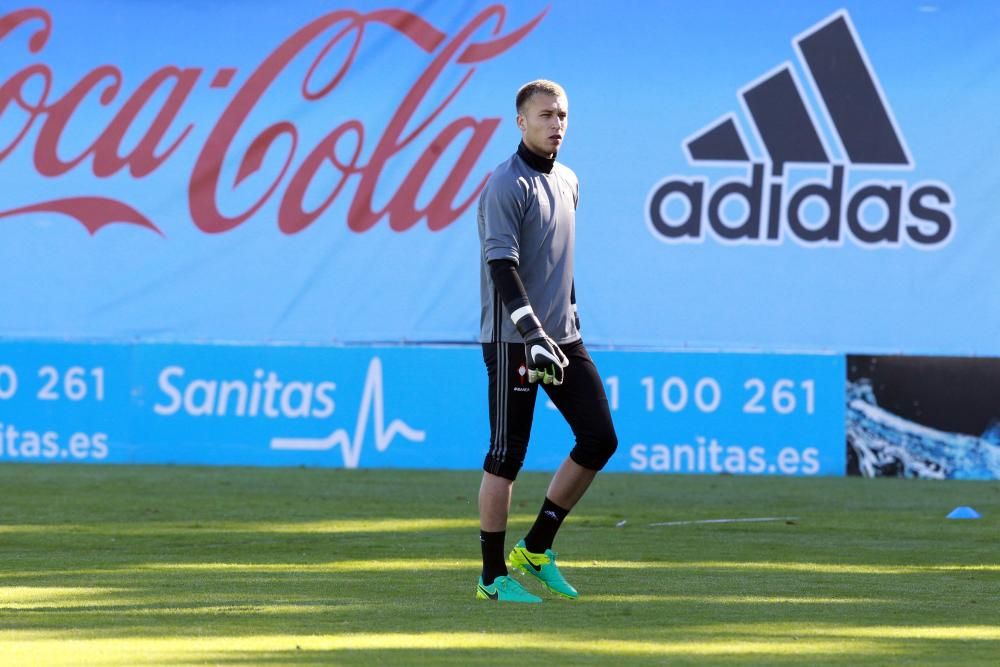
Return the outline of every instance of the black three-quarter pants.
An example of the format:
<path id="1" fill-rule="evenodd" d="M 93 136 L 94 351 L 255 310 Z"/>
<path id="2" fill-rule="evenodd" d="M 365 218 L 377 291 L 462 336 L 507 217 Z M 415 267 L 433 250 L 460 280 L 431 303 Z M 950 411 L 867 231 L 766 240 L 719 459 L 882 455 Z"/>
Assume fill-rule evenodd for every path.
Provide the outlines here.
<path id="1" fill-rule="evenodd" d="M 530 434 L 539 383 L 528 383 L 523 343 L 485 343 L 482 348 L 489 379 L 490 448 L 483 465 L 485 471 L 511 480 L 515 479 L 524 462 Z M 576 439 L 570 458 L 582 467 L 600 471 L 618 446 L 603 382 L 582 341 L 560 345 L 569 362 L 562 385 L 541 385 L 569 425 Z"/>

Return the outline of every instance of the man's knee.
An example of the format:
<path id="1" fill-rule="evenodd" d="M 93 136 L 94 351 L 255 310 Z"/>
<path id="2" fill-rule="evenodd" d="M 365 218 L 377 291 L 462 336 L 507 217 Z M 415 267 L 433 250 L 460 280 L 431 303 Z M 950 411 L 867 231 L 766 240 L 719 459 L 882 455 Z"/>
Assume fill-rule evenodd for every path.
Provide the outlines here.
<path id="1" fill-rule="evenodd" d="M 611 429 L 600 435 L 578 438 L 576 444 L 570 454 L 573 461 L 586 468 L 597 471 L 602 470 L 615 452 L 618 445 L 617 434 Z"/>

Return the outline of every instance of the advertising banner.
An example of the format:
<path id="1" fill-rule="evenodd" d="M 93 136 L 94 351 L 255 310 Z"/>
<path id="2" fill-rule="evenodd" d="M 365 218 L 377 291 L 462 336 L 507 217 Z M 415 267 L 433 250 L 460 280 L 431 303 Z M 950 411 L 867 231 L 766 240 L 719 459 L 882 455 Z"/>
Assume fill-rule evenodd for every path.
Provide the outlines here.
<path id="1" fill-rule="evenodd" d="M 659 472 L 997 477 L 995 410 L 974 396 L 927 413 L 935 399 L 899 394 L 930 383 L 957 396 L 965 380 L 928 381 L 917 372 L 924 365 L 996 377 L 1000 345 L 1000 275 L 996 270 L 1000 63 L 997 12 L 990 3 L 653 1 L 647 2 L 348 0 L 344 2 L 37 0 L 0 9 L 0 460 L 214 463 L 257 465 L 479 467 L 486 407 L 478 393 L 440 378 L 446 363 L 481 372 L 478 198 L 493 169 L 517 149 L 514 93 L 532 78 L 557 80 L 569 93 L 569 128 L 557 158 L 579 177 L 574 277 L 584 336 L 604 375 L 622 443 L 610 469 Z M 541 402 L 528 468 L 555 468 L 571 436 L 557 414 Z M 916 374 L 883 382 L 875 377 L 897 362 Z"/>
<path id="2" fill-rule="evenodd" d="M 0 343 L 0 462 L 150 463 L 476 469 L 481 466 L 489 442 L 487 379 L 480 349 L 471 347 L 362 347 Z M 617 471 L 797 475 L 844 475 L 843 356 L 698 354 L 603 351 L 593 355 L 602 373 L 620 444 L 607 469 Z M 573 447 L 573 435 L 545 396 L 540 394 L 526 465 L 527 470 L 553 470 Z"/>
<path id="3" fill-rule="evenodd" d="M 1000 355 L 1000 287 L 994 249 L 1000 246 L 997 218 L 1000 58 L 995 7 L 991 3 L 835 2 L 649 2 L 348 0 L 344 2 L 37 0 L 4 5 L 0 13 L 0 335 L 8 339 L 339 344 L 475 343 L 479 328 L 476 202 L 487 176 L 519 143 L 513 99 L 520 84 L 541 77 L 557 80 L 568 89 L 571 122 L 559 157 L 580 179 L 575 282 L 587 342 L 594 347 L 947 355 Z"/>

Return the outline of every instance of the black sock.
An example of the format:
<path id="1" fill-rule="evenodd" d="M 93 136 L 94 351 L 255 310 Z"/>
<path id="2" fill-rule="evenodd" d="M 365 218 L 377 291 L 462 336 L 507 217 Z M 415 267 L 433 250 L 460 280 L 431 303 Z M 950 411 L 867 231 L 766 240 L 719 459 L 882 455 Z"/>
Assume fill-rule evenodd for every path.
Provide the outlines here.
<path id="1" fill-rule="evenodd" d="M 546 497 L 534 524 L 524 539 L 526 550 L 535 553 L 541 553 L 552 546 L 556 534 L 565 518 L 570 511 L 560 507 Z"/>
<path id="2" fill-rule="evenodd" d="M 482 578 L 484 585 L 491 585 L 496 577 L 508 575 L 504 553 L 505 531 L 489 532 L 480 530 L 483 563 Z"/>

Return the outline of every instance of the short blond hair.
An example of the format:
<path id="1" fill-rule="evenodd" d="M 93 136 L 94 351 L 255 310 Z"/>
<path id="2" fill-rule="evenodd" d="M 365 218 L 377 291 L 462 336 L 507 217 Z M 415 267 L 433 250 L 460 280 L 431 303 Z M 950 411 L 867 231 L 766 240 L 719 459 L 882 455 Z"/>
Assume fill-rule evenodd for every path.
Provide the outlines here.
<path id="1" fill-rule="evenodd" d="M 552 81 L 543 79 L 538 79 L 527 83 L 521 86 L 517 93 L 515 103 L 517 112 L 521 113 L 522 108 L 529 99 L 536 94 L 545 94 L 555 96 L 567 97 L 565 91 L 561 85 Z"/>

